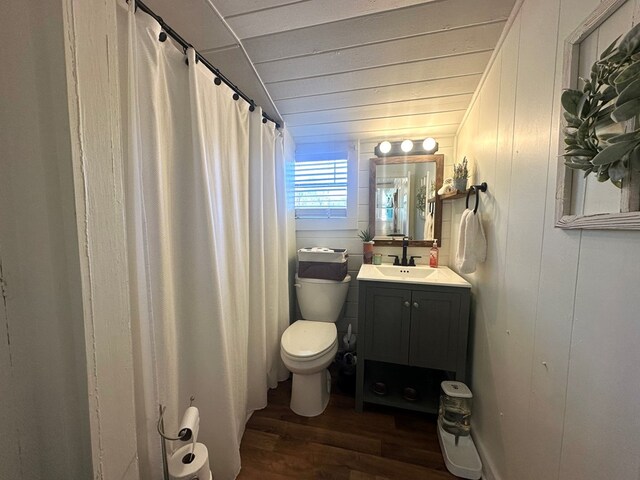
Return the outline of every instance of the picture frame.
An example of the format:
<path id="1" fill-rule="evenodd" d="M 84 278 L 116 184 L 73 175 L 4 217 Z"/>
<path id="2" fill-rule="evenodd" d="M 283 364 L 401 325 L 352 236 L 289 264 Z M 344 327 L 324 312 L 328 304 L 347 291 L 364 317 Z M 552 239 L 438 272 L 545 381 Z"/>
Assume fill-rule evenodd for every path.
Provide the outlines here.
<path id="1" fill-rule="evenodd" d="M 620 190 L 619 211 L 589 214 L 578 214 L 573 211 L 572 198 L 572 189 L 576 188 L 574 175 L 574 171 L 565 165 L 564 137 L 562 129 L 566 123 L 562 119 L 559 137 L 555 207 L 555 227 L 569 229 L 630 230 L 640 230 L 640 173 L 629 169 L 629 177 L 624 182 Z M 593 13 L 565 40 L 562 89 L 578 88 L 578 73 L 580 62 L 580 44 L 605 22 L 622 6 L 629 1 L 634 7 L 634 23 L 638 22 L 640 14 L 639 9 L 640 2 L 632 0 L 603 0 Z M 633 129 L 636 121 L 631 119 L 629 126 Z M 621 34 L 627 33 L 621 30 Z"/>

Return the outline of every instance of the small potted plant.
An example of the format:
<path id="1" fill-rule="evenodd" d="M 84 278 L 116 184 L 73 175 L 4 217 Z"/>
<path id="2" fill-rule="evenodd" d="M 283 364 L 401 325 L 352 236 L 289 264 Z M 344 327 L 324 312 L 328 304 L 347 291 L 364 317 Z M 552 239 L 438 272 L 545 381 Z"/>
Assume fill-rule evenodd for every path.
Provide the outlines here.
<path id="1" fill-rule="evenodd" d="M 368 228 L 365 230 L 360 231 L 359 236 L 363 242 L 363 263 L 368 264 L 372 264 L 373 254 L 373 247 L 374 245 L 373 236 Z"/>
<path id="2" fill-rule="evenodd" d="M 464 192 L 467 188 L 467 183 L 469 175 L 468 166 L 468 162 L 465 156 L 462 162 L 454 164 L 453 185 L 456 190 Z"/>

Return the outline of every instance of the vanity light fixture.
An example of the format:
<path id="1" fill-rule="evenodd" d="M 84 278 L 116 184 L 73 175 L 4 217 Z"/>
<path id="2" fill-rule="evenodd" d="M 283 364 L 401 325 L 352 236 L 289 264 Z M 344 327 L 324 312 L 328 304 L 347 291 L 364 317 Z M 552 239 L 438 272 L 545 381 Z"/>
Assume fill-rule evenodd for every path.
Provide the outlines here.
<path id="1" fill-rule="evenodd" d="M 413 148 L 414 143 L 410 140 L 403 140 L 401 144 L 401 150 L 406 153 L 411 152 L 411 151 Z"/>
<path id="2" fill-rule="evenodd" d="M 433 154 L 437 152 L 439 147 L 438 142 L 434 139 L 429 137 L 423 140 L 407 140 L 393 142 L 387 141 L 382 141 L 375 147 L 374 152 L 377 157 L 395 156 L 400 156 L 409 154 L 414 155 L 418 155 Z"/>
<path id="3" fill-rule="evenodd" d="M 433 151 L 437 150 L 437 142 L 432 137 L 428 137 L 423 141 L 422 146 L 425 151 Z"/>
<path id="4" fill-rule="evenodd" d="M 392 147 L 391 143 L 388 141 L 382 141 L 378 146 L 379 149 L 381 153 L 385 154 L 389 153 Z"/>

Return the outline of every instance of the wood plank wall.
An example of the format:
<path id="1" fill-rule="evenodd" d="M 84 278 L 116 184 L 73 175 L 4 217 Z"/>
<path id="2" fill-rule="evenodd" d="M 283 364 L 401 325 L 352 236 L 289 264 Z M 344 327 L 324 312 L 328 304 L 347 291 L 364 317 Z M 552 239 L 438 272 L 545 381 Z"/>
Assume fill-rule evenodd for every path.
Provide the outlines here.
<path id="1" fill-rule="evenodd" d="M 466 276 L 474 286 L 473 377 L 475 438 L 490 474 L 486 478 L 505 479 L 569 479 L 638 478 L 640 462 L 636 447 L 640 442 L 640 349 L 640 297 L 636 294 L 640 276 L 636 260 L 640 255 L 640 232 L 569 231 L 554 228 L 554 206 L 564 40 L 599 4 L 598 0 L 525 0 L 505 41 L 460 130 L 456 146 L 458 156 L 467 155 L 478 167 L 479 176 L 489 184 L 489 192 L 480 199 L 489 246 L 487 262 L 474 274 Z M 618 16 L 624 21 L 616 35 L 626 32 L 632 18 L 638 22 L 639 1 L 630 0 Z M 454 224 L 464 208 L 457 202 L 452 213 Z M 587 199 L 585 210 L 598 203 Z M 588 182 L 586 198 L 594 192 Z"/>

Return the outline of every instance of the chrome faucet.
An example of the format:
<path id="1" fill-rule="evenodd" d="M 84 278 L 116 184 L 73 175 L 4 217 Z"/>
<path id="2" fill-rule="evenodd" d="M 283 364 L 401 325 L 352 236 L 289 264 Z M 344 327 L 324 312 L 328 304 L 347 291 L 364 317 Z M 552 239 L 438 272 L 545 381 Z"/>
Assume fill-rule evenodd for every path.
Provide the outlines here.
<path id="1" fill-rule="evenodd" d="M 407 258 L 407 250 L 409 243 L 409 237 L 405 236 L 402 241 L 402 254 L 401 265 L 404 266 L 408 266 L 409 262 Z"/>

